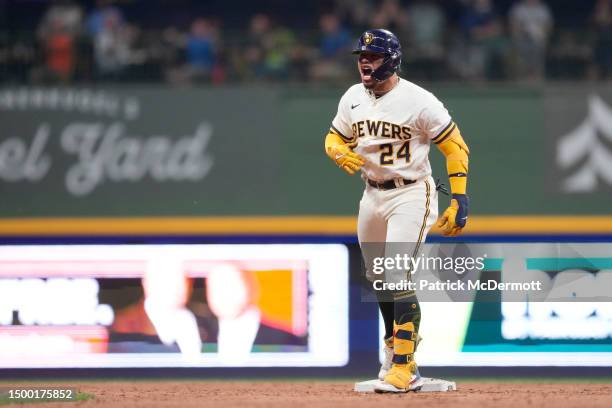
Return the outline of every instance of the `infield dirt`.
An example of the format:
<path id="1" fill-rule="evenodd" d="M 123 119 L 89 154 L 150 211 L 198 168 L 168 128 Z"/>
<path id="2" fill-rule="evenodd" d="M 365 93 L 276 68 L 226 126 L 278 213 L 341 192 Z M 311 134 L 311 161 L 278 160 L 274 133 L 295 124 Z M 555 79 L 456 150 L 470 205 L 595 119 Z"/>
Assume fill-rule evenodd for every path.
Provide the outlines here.
<path id="1" fill-rule="evenodd" d="M 111 381 L 72 383 L 61 384 L 76 388 L 81 392 L 95 395 L 91 400 L 77 402 L 22 404 L 17 406 L 82 408 L 86 407 L 128 407 L 132 408 L 181 407 L 187 408 L 218 407 L 228 408 L 265 407 L 293 408 L 344 407 L 351 408 L 374 407 L 416 407 L 420 408 L 439 407 L 456 407 L 469 408 L 492 407 L 496 408 L 541 407 L 567 408 L 572 407 L 612 407 L 612 383 L 531 383 L 457 382 L 458 391 L 443 393 L 373 394 L 359 394 L 352 391 L 353 382 L 285 381 L 164 381 L 137 381 L 123 380 L 119 382 Z M 20 387 L 50 386 L 47 384 L 19 383 Z M 54 382 L 53 387 L 60 387 L 59 383 Z"/>

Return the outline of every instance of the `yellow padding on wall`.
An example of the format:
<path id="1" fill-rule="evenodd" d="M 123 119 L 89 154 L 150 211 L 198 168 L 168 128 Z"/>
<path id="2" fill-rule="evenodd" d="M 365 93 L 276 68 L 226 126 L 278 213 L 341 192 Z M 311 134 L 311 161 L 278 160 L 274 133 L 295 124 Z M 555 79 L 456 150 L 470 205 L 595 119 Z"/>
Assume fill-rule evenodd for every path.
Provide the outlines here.
<path id="1" fill-rule="evenodd" d="M 177 217 L 54 217 L 0 218 L 0 236 L 41 236 L 64 235 L 72 236 L 169 235 L 282 235 L 300 234 L 309 235 L 355 235 L 357 231 L 356 216 L 301 216 L 257 216 Z M 468 225 L 462 234 L 493 234 L 497 235 L 510 234 L 612 234 L 612 215 L 588 216 L 536 215 L 515 216 L 479 215 L 470 215 Z M 434 226 L 429 234 L 440 234 L 439 230 Z"/>

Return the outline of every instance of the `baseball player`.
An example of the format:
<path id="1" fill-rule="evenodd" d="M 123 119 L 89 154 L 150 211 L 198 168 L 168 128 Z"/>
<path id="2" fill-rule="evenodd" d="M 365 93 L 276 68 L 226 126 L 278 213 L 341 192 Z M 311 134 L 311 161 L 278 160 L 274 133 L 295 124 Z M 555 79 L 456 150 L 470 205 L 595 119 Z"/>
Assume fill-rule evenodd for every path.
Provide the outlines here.
<path id="1" fill-rule="evenodd" d="M 466 194 L 469 149 L 444 105 L 430 92 L 398 76 L 402 53 L 398 38 L 388 30 L 372 29 L 362 34 L 353 53 L 358 55 L 357 65 L 362 81 L 350 87 L 342 97 L 325 142 L 325 152 L 339 167 L 351 175 L 361 170 L 361 176 L 365 182 L 365 189 L 360 204 L 358 220 L 358 238 L 363 251 L 365 243 L 383 243 L 400 242 L 413 243 L 416 251 L 437 218 L 437 190 L 432 177 L 428 155 L 431 143 L 435 144 L 445 157 L 452 195 L 450 205 L 439 220 L 438 225 L 446 236 L 458 235 L 466 225 L 468 210 L 468 198 Z M 385 360 L 379 374 L 380 383 L 376 387 L 377 392 L 405 392 L 417 389 L 422 383 L 414 357 L 417 344 L 420 319 L 420 307 L 414 291 L 393 292 L 393 302 L 385 302 L 379 293 L 378 302 L 385 325 Z M 367 269 L 372 264 L 368 254 L 363 252 Z"/>

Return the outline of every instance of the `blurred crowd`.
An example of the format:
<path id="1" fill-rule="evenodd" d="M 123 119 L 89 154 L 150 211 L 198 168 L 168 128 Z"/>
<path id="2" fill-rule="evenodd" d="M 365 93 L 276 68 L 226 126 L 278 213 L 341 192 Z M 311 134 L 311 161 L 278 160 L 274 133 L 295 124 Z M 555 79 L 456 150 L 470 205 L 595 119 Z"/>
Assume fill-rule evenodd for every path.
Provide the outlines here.
<path id="1" fill-rule="evenodd" d="M 489 0 L 351 0 L 315 1 L 312 13 L 316 18 L 312 26 L 298 26 L 283 18 L 291 9 L 282 12 L 264 11 L 250 13 L 244 24 L 227 24 L 223 17 L 212 13 L 195 13 L 178 24 L 174 22 L 163 23 L 164 9 L 158 10 L 163 22 L 152 27 L 139 21 L 138 15 L 126 16 L 124 8 L 129 1 L 98 0 L 92 3 L 60 0 L 46 2 L 44 10 L 32 30 L 3 20 L 0 35 L 0 82 L 45 84 L 101 81 L 124 82 L 166 82 L 176 84 L 270 81 L 290 81 L 345 82 L 355 78 L 354 61 L 350 51 L 360 33 L 367 28 L 385 27 L 393 31 L 400 37 L 404 51 L 403 76 L 428 81 L 508 81 L 608 79 L 612 78 L 612 0 L 575 1 L 585 9 L 573 16 L 564 15 L 558 22 L 553 2 L 541 0 L 510 0 L 501 2 Z"/>

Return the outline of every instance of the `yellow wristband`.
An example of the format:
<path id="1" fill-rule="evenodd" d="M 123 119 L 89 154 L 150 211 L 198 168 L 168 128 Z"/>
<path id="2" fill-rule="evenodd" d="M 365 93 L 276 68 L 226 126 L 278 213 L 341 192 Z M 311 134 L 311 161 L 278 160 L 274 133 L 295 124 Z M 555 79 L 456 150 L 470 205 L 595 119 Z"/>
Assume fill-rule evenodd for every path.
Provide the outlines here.
<path id="1" fill-rule="evenodd" d="M 465 176 L 457 176 L 449 175 L 449 181 L 452 194 L 466 194 L 467 188 L 467 175 Z"/>

